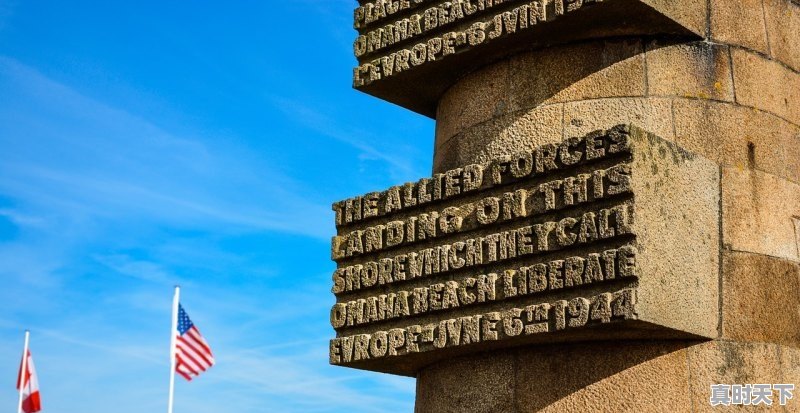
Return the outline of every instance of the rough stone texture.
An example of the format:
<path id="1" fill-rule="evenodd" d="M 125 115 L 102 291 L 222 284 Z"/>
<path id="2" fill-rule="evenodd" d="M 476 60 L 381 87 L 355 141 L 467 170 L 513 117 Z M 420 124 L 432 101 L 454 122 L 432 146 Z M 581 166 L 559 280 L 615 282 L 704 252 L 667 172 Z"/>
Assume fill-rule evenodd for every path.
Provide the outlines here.
<path id="1" fill-rule="evenodd" d="M 685 44 L 673 44 L 654 41 L 647 45 L 647 71 L 649 95 L 654 96 L 662 95 L 669 96 L 677 96 L 730 101 L 734 101 L 734 91 L 728 47 L 705 42 L 697 42 Z"/>
<path id="2" fill-rule="evenodd" d="M 566 101 L 564 113 L 564 137 L 577 136 L 587 132 L 621 123 L 632 123 L 667 139 L 673 139 L 672 110 L 670 101 L 655 97 L 645 98 L 612 97 L 619 95 L 640 93 L 639 57 L 628 57 L 608 66 L 596 64 L 598 72 L 583 77 L 558 75 L 556 80 L 547 80 L 543 73 L 561 73 L 549 59 L 561 60 L 560 67 L 571 67 L 564 60 L 579 65 L 604 51 L 625 49 L 622 45 L 634 46 L 636 42 L 592 43 L 553 51 L 525 54 L 505 63 L 489 66 L 465 79 L 463 83 L 447 93 L 439 106 L 437 128 L 437 142 L 439 146 L 452 137 L 490 119 L 502 117 L 508 127 L 513 128 L 511 118 L 524 115 L 549 101 Z M 746 108 L 734 106 L 719 106 L 714 103 L 696 103 L 681 99 L 675 100 L 675 127 L 689 149 L 719 161 L 718 155 L 737 153 L 732 159 L 745 167 L 747 157 L 742 155 L 740 142 L 752 137 L 758 157 L 762 158 L 757 167 L 797 181 L 800 132 L 800 105 L 790 104 L 800 100 L 800 75 L 776 63 L 740 49 L 732 49 L 737 100 Z M 700 43 L 681 45 L 661 45 L 653 43 L 647 53 L 647 69 L 650 96 L 664 95 L 729 101 L 734 97 L 727 48 Z M 625 93 L 605 93 L 611 97 L 599 98 L 605 91 L 600 85 L 607 81 Z M 701 132 L 705 138 L 713 131 L 735 139 L 701 139 L 692 133 Z M 499 89 L 493 92 L 485 89 L 477 79 L 487 79 Z M 774 119 L 751 108 L 762 110 L 781 118 Z M 543 128 L 556 128 L 558 121 L 553 120 Z M 524 79 L 506 81 L 507 67 L 513 78 Z M 566 79 L 576 80 L 576 85 L 566 87 Z M 526 107 L 531 109 L 511 111 L 516 107 Z M 514 86 L 505 88 L 508 81 Z"/>
<path id="3" fill-rule="evenodd" d="M 533 109 L 520 111 L 503 116 L 499 116 L 491 120 L 464 130 L 461 134 L 447 139 L 437 139 L 436 152 L 434 159 L 434 171 L 444 171 L 477 162 L 485 162 L 506 153 L 528 150 L 540 145 L 561 141 L 562 133 L 563 104 L 541 106 Z"/>
<path id="4" fill-rule="evenodd" d="M 702 36 L 706 33 L 707 29 L 708 10 L 706 0 L 644 0 L 645 3 L 677 22 L 687 29 L 696 34 Z"/>
<path id="5" fill-rule="evenodd" d="M 784 176 L 796 183 L 800 183 L 800 133 L 794 133 L 800 128 L 793 126 L 788 127 L 789 133 L 786 139 L 786 145 L 784 148 L 786 152 L 785 163 L 786 173 Z"/>
<path id="6" fill-rule="evenodd" d="M 484 146 L 483 153 L 475 157 L 476 153 L 466 154 L 465 159 L 482 159 L 486 160 L 506 154 L 511 150 L 516 151 L 530 150 L 544 144 L 558 142 L 561 133 L 564 107 L 560 104 L 542 106 L 531 110 L 524 110 L 505 117 L 506 123 L 497 140 L 488 145 Z"/>
<path id="7" fill-rule="evenodd" d="M 648 134 L 639 134 L 635 140 L 634 161 L 632 165 L 636 212 L 635 232 L 639 251 L 636 264 L 640 267 L 638 312 L 641 320 L 707 337 L 716 337 L 718 308 L 719 238 L 719 171 L 714 163 L 684 150 L 673 143 Z"/>
<path id="8" fill-rule="evenodd" d="M 744 50 L 733 48 L 732 55 L 737 103 L 768 111 L 796 124 L 800 124 L 800 99 L 800 74 L 789 69 L 776 62 L 768 60 L 761 56 Z"/>
<path id="9" fill-rule="evenodd" d="M 525 110 L 554 103 L 616 96 L 625 97 L 645 95 L 645 84 L 644 57 L 641 40 L 592 42 L 525 53 L 470 74 L 444 94 L 437 110 L 437 141 L 447 140 L 454 135 L 484 121 L 511 113 L 526 113 Z"/>
<path id="10" fill-rule="evenodd" d="M 671 111 L 671 100 L 658 98 L 609 98 L 567 103 L 564 112 L 564 138 L 583 135 L 593 130 L 604 129 L 620 123 L 629 123 L 640 127 L 665 139 L 672 140 L 674 135 Z"/>
<path id="11" fill-rule="evenodd" d="M 711 13 L 710 20 L 711 25 L 710 30 L 712 39 L 721 43 L 738 45 L 764 53 L 768 52 L 767 36 L 762 5 L 762 0 L 710 0 Z"/>
<path id="12" fill-rule="evenodd" d="M 415 412 L 461 413 L 466 411 L 480 413 L 513 412 L 513 393 L 516 386 L 514 353 L 507 353 L 500 355 L 480 355 L 441 362 L 423 371 L 418 377 L 419 382 Z"/>
<path id="13" fill-rule="evenodd" d="M 682 36 L 681 41 L 694 36 L 695 40 L 705 37 L 707 41 L 749 50 L 769 56 L 796 70 L 800 70 L 800 6 L 790 0 L 707 0 L 640 0 L 616 0 L 612 2 L 583 3 L 581 10 L 555 17 L 509 36 L 458 52 L 359 88 L 367 92 L 429 116 L 436 116 L 436 106 L 450 87 L 461 84 L 463 78 L 494 62 L 507 60 L 509 56 L 538 49 L 538 53 L 546 54 L 549 46 L 575 44 L 583 41 L 591 43 L 602 38 L 620 38 L 635 42 L 638 35 L 664 38 Z M 599 63 L 606 64 L 616 58 L 613 51 L 604 50 L 600 58 L 590 61 L 565 53 L 553 59 L 540 59 L 539 64 L 551 67 L 568 61 L 581 62 L 565 71 L 552 71 L 541 76 L 555 83 L 578 72 L 591 70 Z M 622 88 L 612 87 L 627 79 L 614 77 L 623 72 L 615 68 L 603 84 L 594 76 L 580 84 L 566 83 L 564 87 L 581 89 L 594 90 L 606 88 L 609 92 L 602 97 L 618 96 L 634 83 L 625 83 Z M 406 48 L 435 36 L 440 36 L 444 30 L 437 29 L 399 44 Z M 509 2 L 507 6 L 495 6 L 483 18 L 512 9 L 516 4 Z M 467 18 L 450 26 L 453 30 L 462 30 L 473 22 L 476 18 Z M 723 92 L 727 94 L 730 89 L 706 91 L 704 86 L 700 92 L 712 97 Z M 573 91 L 565 91 L 563 96 L 547 96 L 561 101 L 574 99 L 568 96 Z M 362 63 L 371 61 L 384 52 L 362 58 Z M 689 77 L 687 87 L 696 86 L 693 78 Z M 537 81 L 535 76 L 522 81 Z M 512 75 L 511 81 L 522 79 Z M 395 22 L 388 18 L 383 24 Z M 514 106 L 512 111 L 522 107 Z M 721 87 L 729 86 L 722 82 Z"/>
<path id="14" fill-rule="evenodd" d="M 615 0 L 569 2 L 563 14 L 556 13 L 554 3 L 550 3 L 546 19 L 523 28 L 516 23 L 489 24 L 491 28 L 502 27 L 504 32 L 497 38 L 489 37 L 479 42 L 456 41 L 453 51 L 444 55 L 440 46 L 431 56 L 428 41 L 444 41 L 444 33 L 455 33 L 465 39 L 474 23 L 502 16 L 520 6 L 522 2 L 507 2 L 493 3 L 489 10 L 447 24 L 447 28 L 437 27 L 420 35 L 393 42 L 374 52 L 358 53 L 359 67 L 354 70 L 354 85 L 360 90 L 428 116 L 436 115 L 436 106 L 448 88 L 460 82 L 463 77 L 493 62 L 504 60 L 515 54 L 559 44 L 566 44 L 599 39 L 644 36 L 680 36 L 699 40 L 706 32 L 706 0 Z M 399 71 L 393 63 L 399 50 L 411 52 L 415 46 L 423 48 L 418 63 Z M 360 35 L 367 36 L 369 31 L 396 22 L 391 17 L 360 30 Z M 514 27 L 513 33 L 505 29 L 510 24 Z M 387 71 L 382 69 L 385 64 L 394 69 Z M 441 4 L 445 1 L 438 1 L 429 5 Z M 421 6 L 423 12 L 428 4 Z"/>
<path id="15" fill-rule="evenodd" d="M 483 122 L 505 113 L 510 100 L 508 92 L 508 74 L 510 64 L 506 61 L 490 66 L 483 70 L 468 75 L 444 94 L 439 105 L 436 117 L 443 120 L 437 123 L 437 139 L 445 140 L 457 133 L 476 124 Z M 443 106 L 449 110 L 442 110 Z"/>
<path id="16" fill-rule="evenodd" d="M 675 126 L 678 144 L 690 151 L 696 152 L 722 165 L 734 167 L 738 169 L 756 169 L 800 183 L 800 153 L 797 146 L 800 141 L 800 128 L 774 115 L 761 111 L 726 103 L 692 99 L 675 99 L 674 104 Z"/>
<path id="17" fill-rule="evenodd" d="M 713 408 L 709 405 L 710 385 L 722 383 L 800 383 L 800 349 L 768 343 L 751 343 L 719 340 L 706 342 L 689 341 L 588 343 L 554 346 L 542 346 L 496 353 L 476 358 L 476 363 L 460 360 L 433 366 L 418 377 L 418 390 L 426 393 L 424 399 L 419 398 L 415 412 L 491 412 L 514 413 L 545 412 L 686 412 L 759 411 L 798 412 L 797 395 L 784 410 L 778 405 L 770 409 L 738 406 Z M 495 368 L 497 364 L 512 365 L 514 374 L 485 380 L 486 385 L 478 384 L 485 392 L 476 394 L 470 376 L 474 371 L 483 372 Z M 470 398 L 474 401 L 471 405 L 463 401 Z M 505 386 L 513 389 L 510 395 Z"/>
<path id="18" fill-rule="evenodd" d="M 711 384 L 781 383 L 782 370 L 778 352 L 778 346 L 774 344 L 761 343 L 734 342 L 717 340 L 692 346 L 688 349 L 689 355 L 690 387 L 694 412 L 719 412 L 720 408 L 711 407 L 709 401 Z M 764 406 L 737 406 L 730 409 L 737 411 L 765 411 Z"/>
<path id="19" fill-rule="evenodd" d="M 722 337 L 730 340 L 779 343 L 800 348 L 800 263 L 756 254 L 737 252 L 724 253 L 723 264 L 723 290 Z"/>
<path id="20" fill-rule="evenodd" d="M 645 77 L 643 47 L 640 41 L 636 40 L 615 41 L 593 42 L 556 48 L 551 48 L 524 54 L 510 60 L 510 87 L 511 108 L 516 109 L 532 107 L 548 103 L 572 101 L 605 97 L 645 96 Z"/>
<path id="21" fill-rule="evenodd" d="M 792 218 L 794 222 L 796 239 L 798 251 L 798 255 L 800 256 L 800 217 L 796 216 Z"/>
<path id="22" fill-rule="evenodd" d="M 800 42 L 798 38 L 800 37 L 800 4 L 793 3 L 791 0 L 764 0 L 766 23 L 768 31 L 769 43 L 771 56 L 775 59 L 787 65 L 797 71 L 800 71 Z"/>
<path id="23" fill-rule="evenodd" d="M 721 196 L 722 250 L 716 245 L 722 274 L 716 280 L 692 273 L 680 279 L 715 285 L 722 296 L 708 295 L 709 312 L 718 311 L 718 337 L 711 342 L 661 341 L 636 342 L 621 333 L 617 341 L 531 346 L 518 349 L 496 349 L 480 356 L 443 361 L 423 369 L 419 374 L 417 412 L 648 411 L 756 411 L 751 408 L 710 408 L 708 400 L 711 383 L 800 383 L 800 126 L 800 4 L 787 0 L 641 0 L 652 9 L 642 14 L 644 23 L 653 11 L 667 19 L 656 21 L 655 32 L 667 27 L 666 20 L 677 22 L 684 32 L 645 37 L 628 27 L 615 32 L 594 17 L 598 30 L 590 34 L 584 27 L 564 38 L 544 29 L 525 51 L 495 49 L 476 64 L 468 59 L 439 66 L 427 74 L 450 69 L 446 77 L 426 76 L 420 90 L 434 90 L 442 99 L 405 92 L 409 101 L 390 100 L 430 116 L 418 103 L 427 99 L 438 109 L 434 171 L 441 171 L 624 123 L 633 123 L 721 166 L 721 184 L 716 188 Z M 617 4 L 633 15 L 642 11 L 638 1 L 606 2 L 602 6 Z M 674 236 L 670 241 L 691 256 L 695 244 Z M 789 406 L 768 411 L 800 412 L 798 391 Z M 664 290 L 673 291 L 678 280 L 654 277 Z M 646 221 L 658 221 L 658 209 L 652 208 Z M 667 291 L 661 301 L 668 303 L 677 295 Z M 684 314 L 675 317 L 689 323 L 692 318 Z M 667 208 L 679 198 L 667 196 Z M 658 308 L 645 297 L 643 305 Z M 709 331 L 711 322 L 700 328 Z"/>
<path id="24" fill-rule="evenodd" d="M 778 349 L 780 357 L 782 376 L 782 382 L 789 383 L 800 383 L 800 348 L 787 346 L 778 346 Z M 793 409 L 788 410 L 794 412 L 800 411 L 800 404 L 794 402 Z M 795 396 L 795 401 L 797 400 L 797 396 Z"/>
<path id="25" fill-rule="evenodd" d="M 800 349 L 794 347 L 782 346 L 778 346 L 778 351 L 780 356 L 782 383 L 794 383 L 796 386 L 800 381 Z M 796 413 L 800 412 L 800 403 L 797 402 L 798 397 L 795 389 L 794 400 L 784 408 L 787 413 Z"/>
<path id="26" fill-rule="evenodd" d="M 433 205 L 408 205 L 400 210 L 383 211 L 374 219 L 350 219 L 337 225 L 340 242 L 333 243 L 338 267 L 334 277 L 337 299 L 331 320 L 338 333 L 331 346 L 331 363 L 410 376 L 427 364 L 458 355 L 529 344 L 621 338 L 714 338 L 717 334 L 719 306 L 719 167 L 713 162 L 636 127 L 620 125 L 606 131 L 597 131 L 582 139 L 570 139 L 561 144 L 555 170 L 511 181 L 511 172 L 498 172 L 511 161 L 484 161 L 485 183 L 479 191 L 457 192 Z M 502 279 L 489 283 L 498 296 L 460 304 L 453 293 L 453 304 L 428 308 L 379 317 L 378 295 L 420 290 L 428 297 L 427 287 L 447 281 L 472 290 L 482 274 L 499 274 L 534 265 L 555 267 L 559 261 L 562 270 L 549 269 L 549 281 L 541 291 L 505 294 Z M 539 334 L 506 333 L 498 326 L 500 336 L 447 341 L 437 346 L 432 337 L 411 351 L 401 343 L 389 352 L 380 352 L 377 338 L 397 329 L 428 326 L 442 338 L 458 327 L 446 328 L 445 320 L 456 320 L 483 314 L 479 321 L 485 327 L 490 312 L 501 312 L 547 302 L 547 327 Z M 404 219 L 450 209 L 462 219 L 457 230 L 440 232 L 421 241 L 413 238 L 373 250 L 360 249 L 361 232 L 398 222 L 405 228 Z M 475 264 L 465 264 L 469 254 L 460 252 L 461 266 L 447 256 L 453 267 L 439 270 L 438 252 L 435 269 L 426 258 L 426 271 L 411 277 L 388 278 L 378 284 L 378 264 L 402 255 L 410 263 L 422 249 L 443 245 L 455 249 L 456 242 L 476 241 L 485 252 L 500 249 L 501 253 L 481 252 Z M 494 156 L 526 148 L 527 127 L 539 124 L 534 119 L 521 126 L 518 117 L 505 131 L 515 132 L 466 155 L 469 162 L 483 161 L 487 147 Z M 499 199 L 518 190 L 523 191 L 523 213 L 479 225 L 482 201 Z M 498 233 L 534 224 L 552 224 L 546 236 L 531 235 L 528 252 L 517 253 L 517 232 L 510 232 L 513 241 L 500 241 Z M 503 186 L 492 186 L 488 177 L 494 169 L 504 177 Z M 356 338 L 370 342 L 370 352 L 353 350 Z M 371 283 L 357 268 L 371 265 L 375 267 Z M 601 269 L 606 251 L 612 251 L 612 270 Z M 356 302 L 376 302 L 367 317 Z M 549 149 L 527 147 L 538 155 L 530 159 L 542 159 Z M 557 303 L 569 301 L 571 310 L 556 313 Z M 594 254 L 598 276 L 590 274 L 590 254 Z M 590 156 L 589 144 L 602 148 L 602 155 Z M 344 207 L 348 202 L 334 204 L 339 217 L 345 216 Z M 575 190 L 555 189 L 547 197 L 543 184 Z M 591 183 L 601 182 L 599 196 Z M 558 106 L 552 104 L 553 116 L 559 116 Z M 636 271 L 625 271 L 632 261 Z M 582 175 L 585 190 L 579 190 Z M 511 253 L 504 252 L 512 242 Z M 536 324 L 531 316 L 527 325 Z M 458 148 L 443 148 L 450 153 Z"/>
<path id="27" fill-rule="evenodd" d="M 576 380 L 586 368 L 572 350 L 548 350 L 559 364 L 552 363 L 549 370 L 532 369 L 535 373 L 526 376 L 518 357 L 516 402 L 517 411 L 658 411 L 668 405 L 671 411 L 707 411 L 710 383 L 800 382 L 800 352 L 797 348 L 800 317 L 798 286 L 799 229 L 793 216 L 800 216 L 800 197 L 796 183 L 800 181 L 800 132 L 794 107 L 785 103 L 797 101 L 794 71 L 741 48 L 699 43 L 676 44 L 655 42 L 647 46 L 646 67 L 649 97 L 619 97 L 580 99 L 563 103 L 563 121 L 555 115 L 535 118 L 536 130 L 548 130 L 535 142 L 551 142 L 558 139 L 555 132 L 561 125 L 564 138 L 629 121 L 725 166 L 722 178 L 724 243 L 732 250 L 722 254 L 724 277 L 719 281 L 722 294 L 721 341 L 694 343 L 659 358 L 648 359 L 615 373 L 607 371 L 575 386 L 574 390 L 557 393 L 545 384 Z M 501 135 L 508 136 L 516 112 L 510 112 L 470 129 L 448 141 L 449 147 L 462 155 L 448 166 L 462 165 L 485 157 L 487 145 Z M 666 392 L 667 402 L 647 397 L 635 399 L 621 389 L 620 374 L 632 374 L 624 382 L 626 386 L 651 383 L 650 371 L 662 371 L 661 381 L 687 384 L 676 393 Z M 547 363 L 537 346 L 513 351 L 527 359 Z M 509 102 L 524 102 L 517 95 L 531 96 L 542 92 L 510 87 L 507 92 Z M 592 365 L 604 365 L 611 353 L 592 343 L 588 349 L 595 349 Z M 532 80 L 516 80 L 514 76 L 530 76 L 530 72 L 512 72 L 510 83 L 542 84 Z M 677 355 L 685 355 L 686 373 L 675 372 Z M 658 351 L 665 343 L 654 342 L 642 353 Z M 797 402 L 784 411 L 800 411 Z M 513 140 L 508 142 L 509 152 L 516 147 Z M 505 148 L 501 145 L 491 151 L 492 155 Z M 444 406 L 450 396 L 440 394 Z M 568 361 L 557 353 L 572 354 Z M 517 113 L 537 113 L 538 108 Z M 448 153 L 439 153 L 436 157 L 448 158 Z M 787 42 L 786 48 L 795 47 L 797 43 Z M 619 62 L 637 61 L 633 56 Z M 639 353 L 627 347 L 622 352 Z M 498 357 L 508 352 L 495 350 Z M 421 379 L 419 386 L 424 389 L 426 381 Z M 661 388 L 672 390 L 672 383 Z M 709 69 L 696 69 L 703 64 Z"/>
<path id="28" fill-rule="evenodd" d="M 691 407 L 686 385 L 688 376 L 685 343 L 678 341 L 667 341 L 658 343 L 637 342 L 623 343 L 594 343 L 590 345 L 572 345 L 556 347 L 547 347 L 519 353 L 517 363 L 516 412 L 564 412 L 595 411 L 620 412 L 629 411 L 664 412 L 689 411 Z M 658 400 L 643 396 L 658 394 Z"/>
<path id="29" fill-rule="evenodd" d="M 800 216 L 800 185 L 776 177 L 760 171 L 725 167 L 722 174 L 723 232 L 723 243 L 732 250 L 756 253 L 795 261 L 799 261 L 793 217 Z"/>

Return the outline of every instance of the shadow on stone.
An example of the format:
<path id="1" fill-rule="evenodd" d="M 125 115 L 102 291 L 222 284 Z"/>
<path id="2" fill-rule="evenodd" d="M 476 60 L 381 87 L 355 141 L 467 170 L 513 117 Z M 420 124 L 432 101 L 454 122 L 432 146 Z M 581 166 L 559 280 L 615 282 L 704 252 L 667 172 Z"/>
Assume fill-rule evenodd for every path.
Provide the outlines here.
<path id="1" fill-rule="evenodd" d="M 421 372 L 418 378 L 418 394 L 416 412 L 501 412 L 516 413 L 544 411 L 629 411 L 633 409 L 656 409 L 652 411 L 688 411 L 691 400 L 686 389 L 688 378 L 688 348 L 702 341 L 674 341 L 656 342 L 633 341 L 623 342 L 598 342 L 539 346 L 486 354 L 478 357 L 454 359 L 431 366 Z"/>

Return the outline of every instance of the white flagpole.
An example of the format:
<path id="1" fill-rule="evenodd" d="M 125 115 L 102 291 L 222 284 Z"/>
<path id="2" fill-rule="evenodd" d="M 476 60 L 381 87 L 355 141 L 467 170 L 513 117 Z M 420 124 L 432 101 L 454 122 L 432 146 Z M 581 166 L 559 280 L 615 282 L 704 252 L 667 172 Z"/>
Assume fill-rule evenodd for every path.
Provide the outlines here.
<path id="1" fill-rule="evenodd" d="M 19 390 L 18 413 L 22 413 L 23 401 L 24 390 L 26 386 L 27 366 L 28 356 L 29 342 L 30 332 L 26 329 L 25 334 L 23 357 L 20 375 L 19 382 L 20 385 Z"/>
<path id="2" fill-rule="evenodd" d="M 180 291 L 180 287 L 176 286 L 173 300 L 171 329 L 170 350 L 170 379 L 168 405 L 168 413 L 173 413 L 174 389 L 176 365 L 176 346 L 178 322 L 177 318 L 178 318 Z"/>

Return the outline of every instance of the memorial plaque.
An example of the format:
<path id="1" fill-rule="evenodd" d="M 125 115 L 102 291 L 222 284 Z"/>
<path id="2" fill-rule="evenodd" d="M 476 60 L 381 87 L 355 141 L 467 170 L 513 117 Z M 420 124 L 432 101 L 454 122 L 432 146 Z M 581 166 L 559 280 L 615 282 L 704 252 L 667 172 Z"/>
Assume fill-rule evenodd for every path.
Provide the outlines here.
<path id="1" fill-rule="evenodd" d="M 706 5 L 695 0 L 672 1 L 652 0 L 361 0 L 354 13 L 354 26 L 358 32 L 353 48 L 358 63 L 353 72 L 353 86 L 362 91 L 431 117 L 435 116 L 436 106 L 443 92 L 467 73 L 520 51 L 587 39 L 633 35 L 648 35 L 667 34 L 694 37 L 702 34 L 704 29 L 696 24 L 705 20 Z"/>
<path id="2" fill-rule="evenodd" d="M 483 163 L 468 165 L 410 183 L 335 203 L 337 235 L 332 239 L 332 258 L 338 264 L 332 278 L 336 302 L 331 311 L 331 322 L 337 334 L 330 344 L 330 363 L 412 376 L 419 368 L 444 357 L 530 343 L 629 338 L 691 338 L 715 336 L 717 330 L 719 266 L 719 168 L 714 163 L 631 126 L 620 126 Z"/>
<path id="3" fill-rule="evenodd" d="M 336 335 L 330 342 L 331 364 L 417 377 L 416 412 L 599 411 L 695 411 L 714 402 L 714 386 L 743 387 L 749 383 L 796 383 L 798 379 L 798 249 L 800 234 L 797 139 L 800 112 L 793 110 L 800 79 L 797 1 L 671 0 L 359 0 L 354 15 L 355 89 L 437 120 L 432 177 L 334 203 L 337 233 L 332 242 L 334 303 L 329 316 Z"/>

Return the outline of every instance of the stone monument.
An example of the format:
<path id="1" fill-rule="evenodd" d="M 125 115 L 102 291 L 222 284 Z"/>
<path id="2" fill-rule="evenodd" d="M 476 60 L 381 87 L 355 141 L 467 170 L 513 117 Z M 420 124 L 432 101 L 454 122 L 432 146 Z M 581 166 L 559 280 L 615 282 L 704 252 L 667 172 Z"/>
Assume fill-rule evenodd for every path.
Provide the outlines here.
<path id="1" fill-rule="evenodd" d="M 416 412 L 470 412 L 598 411 L 691 412 L 714 411 L 712 385 L 800 384 L 800 4 L 787 0 L 360 0 L 354 12 L 356 67 L 353 72 L 354 88 L 437 120 L 432 176 L 334 203 L 337 234 L 332 238 L 333 290 L 336 300 L 329 315 L 337 336 L 330 341 L 331 364 L 417 378 Z M 772 406 L 757 403 L 747 408 L 800 412 L 800 391 L 782 406 L 775 386 Z"/>

